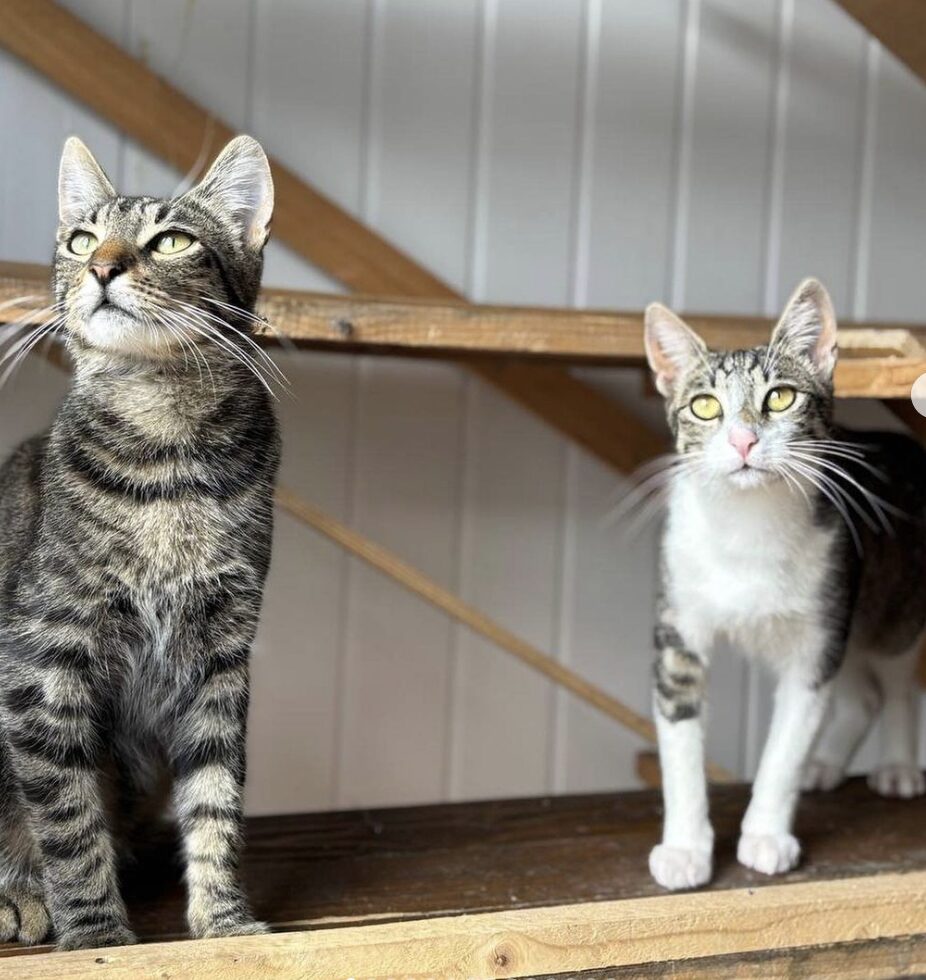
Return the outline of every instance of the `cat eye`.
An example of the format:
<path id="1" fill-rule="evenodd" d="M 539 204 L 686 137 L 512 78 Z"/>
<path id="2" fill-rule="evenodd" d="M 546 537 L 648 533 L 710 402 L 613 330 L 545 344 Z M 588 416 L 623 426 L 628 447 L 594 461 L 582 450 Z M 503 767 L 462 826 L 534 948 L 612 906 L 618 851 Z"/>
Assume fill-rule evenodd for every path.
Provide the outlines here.
<path id="1" fill-rule="evenodd" d="M 156 237 L 151 244 L 151 248 L 156 252 L 163 255 L 174 255 L 187 250 L 195 241 L 193 237 L 183 232 L 177 231 L 171 231 L 160 234 Z"/>
<path id="2" fill-rule="evenodd" d="M 84 256 L 88 255 L 95 250 L 99 243 L 96 236 L 89 232 L 77 231 L 70 239 L 68 243 L 69 250 L 75 255 Z"/>
<path id="3" fill-rule="evenodd" d="M 778 387 L 770 390 L 767 395 L 765 401 L 765 407 L 771 412 L 782 412 L 790 408 L 795 401 L 796 393 L 794 389 L 789 387 Z"/>
<path id="4" fill-rule="evenodd" d="M 690 403 L 690 408 L 693 414 L 699 419 L 707 421 L 718 418 L 722 413 L 722 408 L 720 402 L 715 396 L 709 395 L 699 395 L 694 397 Z"/>

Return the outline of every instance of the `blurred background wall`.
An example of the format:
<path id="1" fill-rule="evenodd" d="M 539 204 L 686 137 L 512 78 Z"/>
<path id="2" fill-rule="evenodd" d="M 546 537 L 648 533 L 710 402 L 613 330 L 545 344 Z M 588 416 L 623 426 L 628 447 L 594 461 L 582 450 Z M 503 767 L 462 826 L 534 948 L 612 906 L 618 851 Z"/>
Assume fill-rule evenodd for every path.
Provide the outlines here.
<path id="1" fill-rule="evenodd" d="M 474 300 L 637 309 L 656 297 L 688 310 L 772 315 L 804 274 L 822 276 L 844 316 L 926 320 L 926 96 L 921 84 L 827 0 L 73 0 L 66 5 L 234 126 L 259 137 L 270 152 Z M 307 354 L 279 355 L 293 388 L 283 399 L 285 483 L 411 561 L 519 633 L 633 705 L 648 712 L 656 528 L 632 535 L 608 518 L 623 489 L 617 475 L 479 382 L 447 364 Z M 251 813 L 631 787 L 638 741 L 282 515 L 254 666 L 248 805 Z M 181 178 L 0 51 L 0 259 L 49 261 L 55 219 L 56 162 L 65 135 L 81 134 L 125 193 L 169 193 Z M 710 751 L 716 760 L 747 775 L 755 765 L 767 719 L 768 684 L 740 661 L 721 655 L 714 669 Z M 67 381 L 46 363 L 34 359 L 0 394 L 0 450 L 47 424 Z M 270 245 L 266 283 L 330 291 L 340 287 L 278 245 Z M 659 402 L 645 396 L 640 373 L 594 369 L 581 373 L 661 425 Z M 864 425 L 885 424 L 879 405 L 842 409 Z"/>

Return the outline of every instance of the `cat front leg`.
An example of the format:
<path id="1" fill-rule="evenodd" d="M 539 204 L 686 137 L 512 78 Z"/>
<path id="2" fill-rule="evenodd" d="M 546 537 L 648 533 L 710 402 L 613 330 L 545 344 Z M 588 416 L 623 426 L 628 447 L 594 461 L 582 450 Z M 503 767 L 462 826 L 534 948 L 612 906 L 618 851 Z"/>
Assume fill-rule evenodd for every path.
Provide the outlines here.
<path id="1" fill-rule="evenodd" d="M 249 695 L 249 645 L 223 627 L 237 619 L 233 609 L 225 608 L 201 634 L 214 637 L 215 649 L 195 652 L 197 667 L 179 692 L 168 752 L 174 779 L 173 799 L 183 842 L 188 892 L 188 922 L 191 934 L 197 938 L 265 933 L 267 926 L 254 920 L 239 876 L 240 856 L 243 840 L 242 792 L 245 774 L 246 723 Z M 252 625 L 244 622 L 248 637 L 253 631 Z M 221 598 L 216 597 L 213 606 L 223 605 Z M 239 615 L 236 626 L 243 626 Z"/>
<path id="2" fill-rule="evenodd" d="M 36 843 L 43 877 L 44 889 L 59 948 L 68 950 L 135 943 L 118 885 L 114 845 L 99 786 L 98 765 L 103 744 L 96 718 L 99 702 L 88 651 L 77 645 L 44 647 L 22 656 L 34 669 L 21 673 L 2 695 L 2 719 L 13 766 L 29 816 L 30 829 Z M 41 912 L 33 900 L 31 910 L 40 919 Z"/>
<path id="3" fill-rule="evenodd" d="M 830 682 L 822 683 L 802 662 L 786 668 L 776 686 L 772 723 L 754 783 L 751 800 L 742 824 L 737 854 L 739 862 L 755 870 L 769 875 L 783 873 L 796 866 L 800 857 L 800 845 L 792 833 L 793 818 L 800 791 L 802 772 L 825 712 L 830 691 Z"/>
<path id="4" fill-rule="evenodd" d="M 708 815 L 707 789 L 704 762 L 704 735 L 703 712 L 706 677 L 706 661 L 687 647 L 667 612 L 663 612 L 656 628 L 657 657 L 655 667 L 654 710 L 659 745 L 664 803 L 664 825 L 662 842 L 651 851 L 649 862 L 652 877 L 663 887 L 673 890 L 695 888 L 708 882 L 712 874 L 713 832 Z"/>

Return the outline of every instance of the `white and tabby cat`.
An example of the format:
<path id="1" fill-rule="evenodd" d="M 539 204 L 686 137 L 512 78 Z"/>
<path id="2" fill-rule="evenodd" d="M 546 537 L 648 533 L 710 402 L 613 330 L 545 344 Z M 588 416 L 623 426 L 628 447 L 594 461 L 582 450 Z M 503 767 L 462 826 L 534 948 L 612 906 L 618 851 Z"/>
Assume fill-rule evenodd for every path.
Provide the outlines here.
<path id="1" fill-rule="evenodd" d="M 662 552 L 662 587 L 655 634 L 657 653 L 654 700 L 664 783 L 665 817 L 663 840 L 649 856 L 652 875 L 670 889 L 701 886 L 711 877 L 713 841 L 704 775 L 703 716 L 707 666 L 713 645 L 722 638 L 769 664 L 778 677 L 773 719 L 741 831 L 737 858 L 746 866 L 768 874 L 783 873 L 796 865 L 801 847 L 790 831 L 802 780 L 808 788 L 836 786 L 881 702 L 884 727 L 881 764 L 872 777 L 873 788 L 887 795 L 910 796 L 923 792 L 923 778 L 915 762 L 918 694 L 912 676 L 926 612 L 926 451 L 914 440 L 898 434 L 838 430 L 832 419 L 837 327 L 831 301 L 821 283 L 807 279 L 795 292 L 766 346 L 748 350 L 710 351 L 696 333 L 665 307 L 653 303 L 646 314 L 646 348 L 675 441 Z M 804 768 L 822 726 L 811 764 Z"/>

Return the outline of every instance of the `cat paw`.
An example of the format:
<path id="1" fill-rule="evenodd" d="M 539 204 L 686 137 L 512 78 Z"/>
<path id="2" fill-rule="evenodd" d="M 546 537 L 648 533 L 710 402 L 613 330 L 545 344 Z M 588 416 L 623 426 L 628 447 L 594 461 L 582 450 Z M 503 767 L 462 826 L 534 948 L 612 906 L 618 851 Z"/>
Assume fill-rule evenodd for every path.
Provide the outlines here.
<path id="1" fill-rule="evenodd" d="M 760 834 L 743 833 L 739 840 L 737 852 L 738 861 L 745 866 L 767 875 L 779 874 L 792 870 L 798 863 L 801 851 L 799 842 L 793 835 L 786 833 Z"/>
<path id="2" fill-rule="evenodd" d="M 868 776 L 868 785 L 875 792 L 884 797 L 909 799 L 923 795 L 926 790 L 926 778 L 923 773 L 916 765 L 907 763 L 881 765 Z"/>
<path id="3" fill-rule="evenodd" d="M 710 849 L 689 849 L 660 844 L 653 848 L 649 857 L 649 866 L 652 877 L 661 886 L 670 890 L 693 889 L 705 884 L 710 880 L 712 872 L 712 855 Z"/>
<path id="4" fill-rule="evenodd" d="M 118 926 L 101 930 L 66 930 L 62 932 L 57 941 L 57 949 L 63 951 L 132 945 L 137 944 L 137 938 L 131 930 L 123 926 Z"/>
<path id="5" fill-rule="evenodd" d="M 843 767 L 817 760 L 810 760 L 805 767 L 802 779 L 802 790 L 806 792 L 821 791 L 827 792 L 835 789 L 845 781 L 846 775 Z"/>
<path id="6" fill-rule="evenodd" d="M 230 922 L 222 922 L 214 924 L 199 934 L 197 938 L 217 938 L 235 936 L 266 935 L 271 932 L 270 928 L 266 923 L 252 920 Z"/>
<path id="7" fill-rule="evenodd" d="M 46 939 L 51 930 L 50 916 L 40 893 L 22 889 L 11 889 L 0 895 L 0 942 L 16 941 L 29 945 L 36 945 Z"/>

